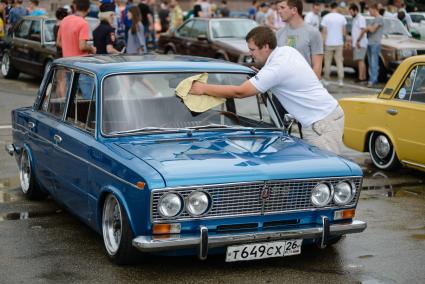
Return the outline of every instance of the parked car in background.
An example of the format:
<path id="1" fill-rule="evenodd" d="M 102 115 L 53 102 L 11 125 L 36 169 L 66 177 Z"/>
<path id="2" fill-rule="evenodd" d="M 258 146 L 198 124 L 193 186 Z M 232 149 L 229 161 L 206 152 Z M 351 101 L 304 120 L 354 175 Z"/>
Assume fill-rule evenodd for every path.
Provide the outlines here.
<path id="1" fill-rule="evenodd" d="M 393 170 L 402 165 L 425 171 L 425 115 L 425 55 L 411 57 L 402 62 L 383 89 L 379 95 L 370 97 L 347 98 L 339 101 L 345 113 L 344 143 L 349 147 L 362 152 L 369 152 L 375 166 L 384 170 Z"/>
<path id="2" fill-rule="evenodd" d="M 255 21 L 248 19 L 226 18 L 213 18 L 209 19 L 203 18 L 192 18 L 183 23 L 180 27 L 173 31 L 161 34 L 158 41 L 158 52 L 168 54 L 183 54 L 207 57 L 225 60 L 245 64 L 253 64 L 246 42 L 245 37 L 250 30 L 258 25 Z"/>
<path id="3" fill-rule="evenodd" d="M 411 33 L 413 33 L 413 32 L 419 35 L 419 39 L 424 40 L 425 40 L 425 12 L 411 12 L 409 14 L 411 18 L 413 23 L 411 25 Z"/>
<path id="4" fill-rule="evenodd" d="M 56 24 L 56 19 L 44 17 L 38 17 L 26 16 L 21 19 L 13 28 L 11 36 L 5 40 L 5 44 L 1 64 L 1 72 L 2 76 L 9 79 L 18 77 L 20 72 L 40 77 L 42 77 L 46 69 L 53 60 L 57 57 L 56 50 L 55 40 L 53 32 L 54 25 Z"/>
<path id="5" fill-rule="evenodd" d="M 379 81 L 386 82 L 388 78 L 388 74 L 391 74 L 397 67 L 403 59 L 416 55 L 425 54 L 425 42 L 412 38 L 411 34 L 401 22 L 397 18 L 384 17 L 384 35 L 381 42 L 381 51 L 380 56 Z M 344 49 L 344 66 L 352 67 L 352 68 L 357 69 L 357 64 L 353 59 L 353 52 L 351 48 L 347 49 Z M 347 31 L 351 32 L 351 28 L 352 20 L 351 16 L 346 16 L 347 20 Z M 373 17 L 365 16 L 367 24 L 371 24 Z"/>
<path id="6" fill-rule="evenodd" d="M 346 234 L 362 232 L 366 227 L 366 222 L 355 220 L 355 212 L 361 189 L 362 171 L 358 165 L 329 152 L 319 149 L 287 134 L 270 93 L 239 99 L 230 99 L 215 107 L 200 113 L 191 112 L 175 93 L 176 86 L 188 77 L 206 72 L 210 83 L 238 85 L 255 74 L 250 68 L 236 64 L 207 58 L 157 55 L 135 56 L 118 55 L 73 57 L 56 60 L 46 73 L 33 106 L 12 110 L 13 142 L 5 147 L 17 159 L 22 190 L 29 199 L 39 199 L 49 194 L 102 236 L 106 253 L 112 261 L 119 264 L 126 263 L 139 256 L 137 252 L 168 254 L 194 254 L 205 260 L 208 254 L 223 253 L 227 262 L 301 254 L 302 244 L 317 244 L 322 247 L 336 243 Z"/>

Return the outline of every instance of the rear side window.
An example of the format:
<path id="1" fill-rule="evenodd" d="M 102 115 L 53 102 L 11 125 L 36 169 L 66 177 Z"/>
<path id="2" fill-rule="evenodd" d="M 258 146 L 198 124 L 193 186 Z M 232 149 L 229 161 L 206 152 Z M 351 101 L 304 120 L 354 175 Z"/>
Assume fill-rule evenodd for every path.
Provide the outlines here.
<path id="1" fill-rule="evenodd" d="M 31 21 L 29 20 L 24 20 L 19 26 L 16 32 L 15 31 L 15 36 L 19 38 L 28 39 L 31 25 Z"/>
<path id="2" fill-rule="evenodd" d="M 191 33 L 193 24 L 194 21 L 190 21 L 188 22 L 178 30 L 178 34 L 183 37 L 189 37 Z"/>
<path id="3" fill-rule="evenodd" d="M 63 115 L 65 108 L 66 103 L 66 99 L 70 86 L 72 71 L 60 67 L 55 69 L 51 81 L 48 83 L 41 107 L 41 110 L 54 116 L 60 119 Z"/>
<path id="4" fill-rule="evenodd" d="M 409 101 L 421 103 L 425 103 L 425 66 L 418 66 L 417 68 L 415 80 L 413 90 Z"/>

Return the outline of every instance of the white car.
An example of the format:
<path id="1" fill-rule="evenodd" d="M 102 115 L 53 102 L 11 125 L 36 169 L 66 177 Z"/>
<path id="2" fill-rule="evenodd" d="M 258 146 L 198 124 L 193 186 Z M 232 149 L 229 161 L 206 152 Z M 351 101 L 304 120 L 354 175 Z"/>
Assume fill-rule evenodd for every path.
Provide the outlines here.
<path id="1" fill-rule="evenodd" d="M 415 32 L 420 35 L 420 39 L 423 40 L 425 40 L 425 12 L 411 12 L 409 14 L 412 20 L 411 29 L 412 34 L 416 33 Z"/>

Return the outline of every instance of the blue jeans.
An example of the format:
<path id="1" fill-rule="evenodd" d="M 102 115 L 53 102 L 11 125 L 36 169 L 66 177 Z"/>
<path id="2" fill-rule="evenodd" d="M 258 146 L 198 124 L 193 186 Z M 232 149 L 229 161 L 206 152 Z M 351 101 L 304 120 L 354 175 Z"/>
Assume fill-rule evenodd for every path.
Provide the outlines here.
<path id="1" fill-rule="evenodd" d="M 379 66 L 379 56 L 381 48 L 381 44 L 369 44 L 367 48 L 368 61 L 368 65 L 369 83 L 371 84 L 375 84 L 378 82 Z"/>

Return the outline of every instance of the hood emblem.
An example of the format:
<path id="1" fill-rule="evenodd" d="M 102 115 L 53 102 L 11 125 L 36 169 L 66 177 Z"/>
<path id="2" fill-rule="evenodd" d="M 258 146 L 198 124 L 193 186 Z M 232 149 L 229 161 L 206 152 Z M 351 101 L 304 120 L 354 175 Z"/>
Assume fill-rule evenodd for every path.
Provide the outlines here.
<path id="1" fill-rule="evenodd" d="M 260 195 L 261 199 L 262 200 L 264 201 L 269 199 L 271 194 L 271 188 L 266 185 L 265 184 L 261 191 Z"/>

